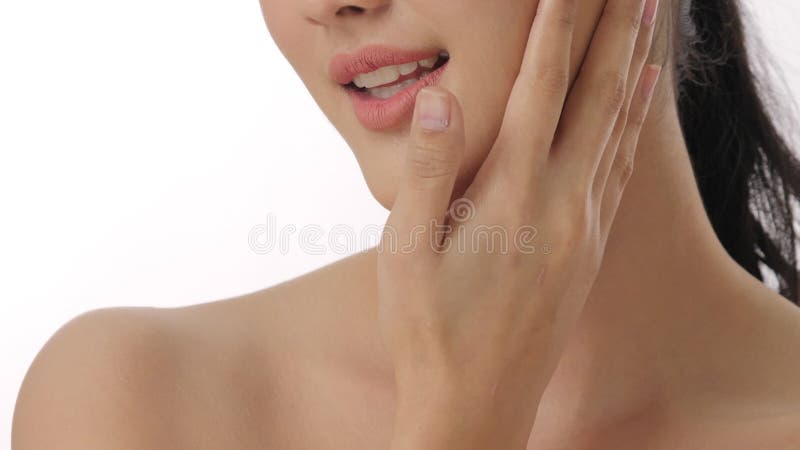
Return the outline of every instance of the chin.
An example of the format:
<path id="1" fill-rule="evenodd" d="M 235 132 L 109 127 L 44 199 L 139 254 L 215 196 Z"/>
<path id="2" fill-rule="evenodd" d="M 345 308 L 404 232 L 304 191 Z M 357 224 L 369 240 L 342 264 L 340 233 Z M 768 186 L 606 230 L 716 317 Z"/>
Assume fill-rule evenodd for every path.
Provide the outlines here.
<path id="1" fill-rule="evenodd" d="M 373 168 L 365 168 L 366 164 L 360 163 L 365 181 L 374 199 L 386 209 L 391 210 L 402 181 L 403 169 L 403 163 L 401 159 L 399 162 L 389 163 L 384 163 L 382 166 Z"/>
<path id="2" fill-rule="evenodd" d="M 408 128 L 394 133 L 383 133 L 378 135 L 360 130 L 348 129 L 353 133 L 345 137 L 356 158 L 367 186 L 375 200 L 388 210 L 392 208 L 395 198 L 403 180 L 406 153 L 406 149 L 409 144 L 409 130 Z M 458 177 L 453 190 L 453 199 L 460 198 L 471 184 L 490 150 L 498 132 L 502 114 L 491 114 L 485 110 L 477 109 L 482 113 L 477 116 L 469 114 L 468 110 L 464 109 L 465 124 L 467 128 L 472 123 L 472 128 L 466 129 L 467 148 L 465 148 Z"/>
<path id="3" fill-rule="evenodd" d="M 432 70 L 442 70 L 434 85 L 448 90 L 459 100 L 464 118 L 466 147 L 458 179 L 454 187 L 453 198 L 459 198 L 471 183 L 492 146 L 500 127 L 508 96 L 513 83 L 514 73 L 507 71 L 490 71 L 477 61 L 467 60 L 459 64 L 459 58 L 468 59 L 459 53 L 443 65 L 441 60 L 432 64 Z M 320 95 L 315 96 L 323 111 L 345 140 L 355 156 L 371 194 L 385 208 L 391 210 L 402 179 L 411 126 L 412 111 L 403 113 L 402 120 L 384 128 L 376 128 L 372 122 L 361 122 L 353 106 L 353 85 L 337 88 L 334 96 L 322 86 L 309 90 Z M 353 74 L 345 74 L 338 79 L 348 81 Z M 358 79 L 357 84 L 363 84 L 364 80 Z M 484 86 L 480 90 L 473 86 Z"/>
<path id="4" fill-rule="evenodd" d="M 364 172 L 364 178 L 372 196 L 375 200 L 387 210 L 391 210 L 402 182 L 403 168 L 402 163 L 395 166 L 381 168 L 385 170 Z M 477 155 L 473 158 L 466 158 L 467 154 L 463 163 L 453 190 L 452 200 L 462 197 L 464 193 L 472 182 L 483 160 L 483 156 Z"/>

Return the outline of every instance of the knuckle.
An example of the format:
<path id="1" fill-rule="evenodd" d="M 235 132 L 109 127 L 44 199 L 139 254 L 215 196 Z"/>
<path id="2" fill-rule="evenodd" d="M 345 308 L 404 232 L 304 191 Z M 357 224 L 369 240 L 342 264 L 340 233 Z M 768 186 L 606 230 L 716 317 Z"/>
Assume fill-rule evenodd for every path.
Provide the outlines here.
<path id="1" fill-rule="evenodd" d="M 627 27 L 630 32 L 637 35 L 642 26 L 641 14 L 638 14 L 639 9 L 636 4 L 626 4 L 626 2 L 611 2 L 605 7 L 607 8 L 606 13 L 609 17 L 612 23 L 613 23 L 620 27 Z M 639 3 L 640 1 L 636 0 L 635 3 Z M 633 3 L 635 2 L 627 2 L 628 3 Z"/>
<path id="2" fill-rule="evenodd" d="M 551 67 L 543 67 L 536 70 L 531 78 L 534 91 L 555 95 L 565 95 L 569 85 L 569 74 L 566 68 L 549 66 Z"/>
<path id="3" fill-rule="evenodd" d="M 627 89 L 626 83 L 627 79 L 624 73 L 617 70 L 610 70 L 601 74 L 599 78 L 599 93 L 602 105 L 609 114 L 618 114 L 622 108 L 625 102 Z"/>
<path id="4" fill-rule="evenodd" d="M 632 61 L 640 63 L 641 64 L 647 60 L 649 56 L 651 48 L 650 41 L 641 38 L 635 47 Z"/>
<path id="5" fill-rule="evenodd" d="M 636 131 L 640 129 L 644 126 L 646 115 L 642 112 L 638 112 L 630 115 L 627 122 L 628 126 L 631 130 Z"/>
<path id="6" fill-rule="evenodd" d="M 630 127 L 633 131 L 638 133 L 639 131 L 644 125 L 646 121 L 649 109 L 646 104 L 641 101 L 643 100 L 637 100 L 633 106 L 628 121 Z"/>
<path id="7" fill-rule="evenodd" d="M 566 239 L 571 241 L 584 236 L 588 232 L 590 222 L 589 203 L 587 191 L 582 189 L 578 190 L 576 189 L 570 194 L 570 198 L 566 203 L 561 211 L 562 219 L 562 228 Z"/>
<path id="8" fill-rule="evenodd" d="M 576 9 L 574 5 L 570 5 L 568 4 L 561 8 L 557 8 L 552 11 L 546 13 L 546 20 L 550 23 L 562 29 L 568 30 L 574 27 L 576 23 Z"/>
<path id="9" fill-rule="evenodd" d="M 449 176 L 455 173 L 458 169 L 458 156 L 450 149 L 445 147 L 441 147 L 429 142 L 417 142 L 409 148 L 408 164 L 410 172 L 420 178 L 439 178 Z"/>
<path id="10" fill-rule="evenodd" d="M 634 35 L 638 35 L 641 29 L 642 22 L 641 19 L 641 14 L 628 14 L 627 18 L 628 20 L 628 25 L 632 34 Z M 639 10 L 634 8 L 632 11 L 637 11 Z"/>
<path id="11" fill-rule="evenodd" d="M 617 125 L 615 130 L 615 134 L 619 134 L 620 135 L 629 124 L 630 116 L 630 111 L 624 107 L 619 113 L 617 121 Z"/>
<path id="12" fill-rule="evenodd" d="M 631 177 L 634 171 L 634 161 L 633 157 L 626 154 L 620 156 L 617 169 L 618 177 L 619 187 L 622 188 L 627 184 Z"/>

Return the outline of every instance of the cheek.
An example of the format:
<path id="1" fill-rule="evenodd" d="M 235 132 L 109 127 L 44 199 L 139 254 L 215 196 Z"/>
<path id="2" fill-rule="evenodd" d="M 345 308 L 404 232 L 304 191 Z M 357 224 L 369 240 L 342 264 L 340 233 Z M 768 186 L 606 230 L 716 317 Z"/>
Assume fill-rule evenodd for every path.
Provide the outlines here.
<path id="1" fill-rule="evenodd" d="M 451 30 L 453 36 L 459 36 L 452 41 L 455 47 L 457 68 L 448 80 L 448 85 L 460 99 L 463 105 L 468 146 L 457 189 L 466 189 L 491 149 L 502 125 L 505 109 L 526 50 L 530 32 L 539 1 L 515 1 L 503 8 L 486 7 L 486 1 L 471 6 L 479 13 L 457 16 L 458 26 Z M 600 0 L 587 0 L 580 2 L 575 37 L 574 50 L 571 56 L 571 69 L 574 75 L 579 67 L 592 36 L 594 26 L 602 11 L 604 2 Z"/>
<path id="2" fill-rule="evenodd" d="M 456 195 L 462 194 L 469 185 L 491 149 L 501 126 L 505 108 L 523 56 L 538 1 L 526 1 L 508 2 L 501 8 L 494 2 L 468 0 L 459 2 L 414 2 L 415 9 L 428 25 L 436 30 L 437 43 L 448 49 L 452 56 L 451 67 L 442 80 L 442 86 L 450 90 L 459 100 L 463 108 L 467 146 L 455 190 Z M 352 145 L 371 191 L 381 204 L 390 209 L 402 172 L 405 138 L 402 132 L 390 138 L 384 135 L 367 138 Z"/>
<path id="3" fill-rule="evenodd" d="M 463 29 L 471 31 L 463 33 L 456 43 L 458 56 L 453 59 L 458 61 L 458 70 L 453 73 L 453 86 L 463 105 L 468 146 L 459 184 L 464 189 L 480 167 L 493 145 L 501 126 L 506 106 L 524 54 L 530 29 L 538 1 L 510 2 L 513 7 L 498 8 L 495 4 L 489 9 L 485 4 L 490 2 L 481 2 L 481 14 L 462 18 L 462 23 L 469 24 Z"/>
<path id="4" fill-rule="evenodd" d="M 447 48 L 453 57 L 451 69 L 442 80 L 442 85 L 458 97 L 464 110 L 467 144 L 465 156 L 456 189 L 461 193 L 469 184 L 490 150 L 500 128 L 507 101 L 523 56 L 531 24 L 539 0 L 508 0 L 501 3 L 482 0 L 462 0 L 458 2 L 435 2 L 424 0 L 407 0 L 397 8 L 396 25 L 416 34 L 430 44 Z M 313 41 L 314 34 L 305 20 L 300 6 L 293 0 L 261 0 L 261 7 L 268 30 L 282 52 L 306 85 L 314 98 L 354 151 L 372 193 L 385 207 L 391 207 L 402 174 L 407 132 L 405 128 L 392 133 L 371 133 L 361 128 L 353 117 L 349 103 L 326 85 L 319 61 L 328 60 L 331 50 L 327 41 Z"/>
<path id="5" fill-rule="evenodd" d="M 300 4 L 294 0 L 260 0 L 263 17 L 268 30 L 279 50 L 294 70 L 324 112 L 330 112 L 332 96 L 338 92 L 332 89 L 332 85 L 325 70 L 332 52 L 329 44 L 320 33 L 320 27 L 311 24 L 307 19 L 307 15 Z"/>
<path id="6" fill-rule="evenodd" d="M 308 50 L 309 25 L 304 19 L 302 13 L 294 2 L 290 0 L 260 0 L 262 15 L 268 30 L 275 43 L 286 59 L 298 72 L 300 76 L 304 76 L 304 66 L 308 66 L 309 60 L 313 56 Z"/>
<path id="7" fill-rule="evenodd" d="M 266 25 L 272 37 L 282 50 L 285 41 L 291 41 L 289 34 L 293 28 L 291 25 L 294 20 L 293 17 L 297 15 L 289 8 L 281 7 L 286 3 L 286 0 L 260 0 L 260 4 L 263 18 Z"/>

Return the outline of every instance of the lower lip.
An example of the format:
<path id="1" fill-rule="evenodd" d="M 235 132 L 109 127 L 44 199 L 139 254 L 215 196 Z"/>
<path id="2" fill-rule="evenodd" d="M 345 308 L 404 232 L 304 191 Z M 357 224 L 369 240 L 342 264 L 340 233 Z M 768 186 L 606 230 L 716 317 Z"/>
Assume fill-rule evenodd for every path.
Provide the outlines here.
<path id="1" fill-rule="evenodd" d="M 413 114 L 416 96 L 423 88 L 436 85 L 449 63 L 449 61 L 436 70 L 424 76 L 417 82 L 387 99 L 381 99 L 374 97 L 367 91 L 357 91 L 353 89 L 347 89 L 353 104 L 356 116 L 363 126 L 371 130 L 380 131 L 397 127 L 405 123 Z"/>

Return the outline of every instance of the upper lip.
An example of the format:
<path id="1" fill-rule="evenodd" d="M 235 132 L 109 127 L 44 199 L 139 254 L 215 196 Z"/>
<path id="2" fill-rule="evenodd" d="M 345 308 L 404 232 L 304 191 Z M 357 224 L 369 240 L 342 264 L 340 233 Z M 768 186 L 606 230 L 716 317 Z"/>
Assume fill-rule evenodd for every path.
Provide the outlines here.
<path id="1" fill-rule="evenodd" d="M 426 59 L 440 54 L 442 50 L 434 48 L 412 49 L 405 49 L 384 45 L 371 45 L 362 47 L 351 53 L 341 53 L 334 56 L 329 65 L 329 77 L 341 85 L 346 85 L 352 82 L 357 75 L 372 72 L 382 67 L 409 63 Z"/>

